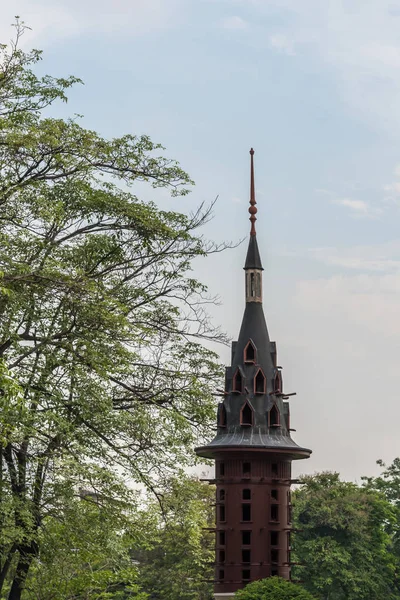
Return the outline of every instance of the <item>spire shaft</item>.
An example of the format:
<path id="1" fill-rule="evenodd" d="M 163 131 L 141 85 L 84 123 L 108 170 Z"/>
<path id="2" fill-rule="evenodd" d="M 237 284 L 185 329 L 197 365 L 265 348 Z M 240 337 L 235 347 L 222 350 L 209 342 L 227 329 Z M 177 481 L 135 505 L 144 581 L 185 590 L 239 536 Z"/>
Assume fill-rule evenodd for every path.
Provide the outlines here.
<path id="1" fill-rule="evenodd" d="M 255 226 L 257 209 L 255 205 L 256 205 L 255 193 L 254 170 L 254 163 L 253 158 L 254 154 L 254 150 L 252 147 L 250 150 L 251 161 L 250 176 L 250 206 L 248 210 L 250 214 L 251 228 L 250 235 L 255 237 L 256 233 Z"/>

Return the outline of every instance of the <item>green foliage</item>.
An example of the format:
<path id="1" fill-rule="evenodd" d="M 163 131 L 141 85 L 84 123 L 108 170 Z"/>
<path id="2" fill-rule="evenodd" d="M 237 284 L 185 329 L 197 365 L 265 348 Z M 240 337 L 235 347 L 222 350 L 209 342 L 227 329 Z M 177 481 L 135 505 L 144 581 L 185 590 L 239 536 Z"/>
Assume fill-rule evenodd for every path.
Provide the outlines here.
<path id="1" fill-rule="evenodd" d="M 220 249 L 195 233 L 209 217 L 209 210 L 201 208 L 191 216 L 159 209 L 154 202 L 141 200 L 131 191 L 136 182 L 149 182 L 151 188 L 164 187 L 173 194 L 186 194 L 190 179 L 173 160 L 153 154 L 162 147 L 147 138 L 128 135 L 109 141 L 73 122 L 44 117 L 43 110 L 56 100 L 66 100 L 66 91 L 77 79 L 38 78 L 32 69 L 41 56 L 39 51 L 23 52 L 18 45 L 25 26 L 17 21 L 17 37 L 10 47 L 0 46 L 0 202 L 2 213 L 0 224 L 0 336 L 1 382 L 7 392 L 2 396 L 1 423 L 0 512 L 4 534 L 0 538 L 0 594 L 10 587 L 9 600 L 21 599 L 31 565 L 40 558 L 45 546 L 44 530 L 65 510 L 80 488 L 91 490 L 100 498 L 104 511 L 116 517 L 135 499 L 131 484 L 139 484 L 155 493 L 163 480 L 175 473 L 178 467 L 194 464 L 193 446 L 201 441 L 214 421 L 215 405 L 213 392 L 221 373 L 216 354 L 204 348 L 201 339 L 224 339 L 208 320 L 204 307 L 210 300 L 203 285 L 191 276 L 191 260 Z"/>
<path id="2" fill-rule="evenodd" d="M 249 584 L 243 589 L 236 591 L 235 598 L 239 600 L 313 600 L 313 596 L 300 586 L 280 578 L 276 577 L 271 577 L 271 578 L 255 581 Z"/>
<path id="3" fill-rule="evenodd" d="M 49 517 L 40 532 L 40 561 L 34 562 L 28 576 L 25 593 L 26 600 L 72 600 L 78 598 L 85 600 L 126 599 L 145 600 L 147 595 L 139 591 L 137 566 L 132 562 L 130 550 L 136 538 L 140 534 L 136 506 L 125 507 L 116 522 L 115 516 L 103 508 L 96 497 L 82 493 L 82 498 L 71 499 L 70 503 L 57 511 L 57 517 Z"/>
<path id="4" fill-rule="evenodd" d="M 166 482 L 158 502 L 150 504 L 146 519 L 148 535 L 146 539 L 146 548 L 138 544 L 133 554 L 139 563 L 139 576 L 142 589 L 147 592 L 152 600 L 212 600 L 212 586 L 210 582 L 213 578 L 214 544 L 214 534 L 206 529 L 214 527 L 215 512 L 213 506 L 215 499 L 215 489 L 194 479 L 188 478 L 182 474 L 179 478 L 174 478 Z"/>
<path id="5" fill-rule="evenodd" d="M 396 564 L 392 551 L 392 540 L 386 528 L 395 524 L 395 515 L 392 507 L 382 495 L 372 490 L 361 488 L 352 483 L 340 481 L 338 473 L 322 473 L 304 478 L 302 487 L 294 493 L 295 524 L 300 530 L 294 537 L 295 560 L 304 564 L 295 569 L 296 576 L 303 581 L 306 588 L 317 596 L 331 600 L 374 600 L 378 598 L 394 598 L 394 585 Z"/>

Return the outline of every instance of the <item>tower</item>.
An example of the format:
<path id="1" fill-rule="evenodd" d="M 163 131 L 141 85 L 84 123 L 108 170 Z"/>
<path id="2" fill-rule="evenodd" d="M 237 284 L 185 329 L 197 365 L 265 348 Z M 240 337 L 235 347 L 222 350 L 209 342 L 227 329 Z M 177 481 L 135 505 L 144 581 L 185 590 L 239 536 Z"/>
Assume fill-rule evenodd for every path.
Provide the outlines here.
<path id="1" fill-rule="evenodd" d="M 231 366 L 226 368 L 225 387 L 217 415 L 217 436 L 207 445 L 196 449 L 198 456 L 215 459 L 216 512 L 215 600 L 227 600 L 233 597 L 235 591 L 252 581 L 276 575 L 289 580 L 291 571 L 290 548 L 291 516 L 291 460 L 309 458 L 311 450 L 298 446 L 291 438 L 289 396 L 283 392 L 281 368 L 277 363 L 276 343 L 270 341 L 263 310 L 262 265 L 258 247 L 255 226 L 257 209 L 255 197 L 253 149 L 251 149 L 250 219 L 251 225 L 249 244 L 244 268 L 246 305 L 238 340 L 232 343 Z"/>

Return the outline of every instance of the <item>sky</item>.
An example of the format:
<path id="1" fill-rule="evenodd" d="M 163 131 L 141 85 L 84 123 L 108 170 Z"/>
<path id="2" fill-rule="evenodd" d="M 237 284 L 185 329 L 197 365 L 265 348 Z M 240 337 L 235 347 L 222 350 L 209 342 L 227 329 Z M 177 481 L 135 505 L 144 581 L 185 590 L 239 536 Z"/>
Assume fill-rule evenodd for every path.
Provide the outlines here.
<path id="1" fill-rule="evenodd" d="M 73 73 L 85 82 L 70 91 L 68 104 L 53 108 L 55 116 L 85 115 L 81 123 L 107 137 L 145 133 L 164 146 L 197 183 L 188 198 L 158 197 L 159 204 L 187 212 L 218 197 L 213 220 L 202 231 L 211 240 L 236 242 L 248 236 L 249 148 L 255 148 L 258 241 L 264 264 L 264 307 L 271 339 L 276 340 L 287 392 L 297 392 L 290 402 L 295 441 L 314 450 L 311 459 L 296 464 L 295 474 L 334 469 L 350 480 L 378 473 L 377 458 L 390 463 L 400 451 L 400 0 L 166 0 L 1 0 L 0 41 L 8 42 L 16 13 L 33 29 L 24 37 L 24 46 L 44 49 L 40 72 L 63 76 Z M 245 241 L 238 247 L 196 262 L 194 272 L 221 301 L 210 310 L 215 323 L 236 339 L 244 307 Z M 218 347 L 222 362 L 229 363 L 229 348 Z"/>

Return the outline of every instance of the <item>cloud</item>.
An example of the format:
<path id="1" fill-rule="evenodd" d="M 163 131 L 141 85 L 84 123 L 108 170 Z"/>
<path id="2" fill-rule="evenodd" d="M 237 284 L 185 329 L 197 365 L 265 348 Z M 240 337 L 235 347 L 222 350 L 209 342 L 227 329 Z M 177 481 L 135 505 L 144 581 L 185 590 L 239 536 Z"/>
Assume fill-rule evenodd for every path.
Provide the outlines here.
<path id="1" fill-rule="evenodd" d="M 278 51 L 287 55 L 291 56 L 295 55 L 293 40 L 291 40 L 284 34 L 280 33 L 276 33 L 269 37 L 269 43 L 271 47 Z"/>
<path id="2" fill-rule="evenodd" d="M 374 207 L 362 200 L 353 199 L 349 198 L 341 198 L 332 200 L 330 201 L 334 204 L 339 205 L 350 209 L 353 217 L 376 218 L 383 212 L 381 207 Z"/>
<path id="3" fill-rule="evenodd" d="M 170 0 L 166 2 L 162 0 L 113 0 L 110 4 L 109 0 L 59 0 L 55 2 L 44 0 L 34 3 L 30 0 L 2 0 L 2 18 L 0 26 L 0 39 L 6 41 L 12 37 L 13 32 L 10 26 L 14 21 L 14 15 L 19 14 L 24 22 L 32 28 L 23 39 L 24 44 L 29 44 L 34 39 L 39 39 L 41 43 L 81 35 L 92 32 L 114 35 L 128 30 L 130 35 L 143 35 L 155 30 L 172 27 L 178 25 L 184 6 L 180 0 Z"/>
<path id="4" fill-rule="evenodd" d="M 247 21 L 238 16 L 230 16 L 225 18 L 224 18 L 221 23 L 222 28 L 229 30 L 233 30 L 233 31 L 237 30 L 241 31 L 246 30 L 250 27 Z"/>
<path id="5" fill-rule="evenodd" d="M 306 255 L 326 265 L 352 270 L 360 271 L 388 273 L 400 273 L 400 241 L 395 240 L 387 243 L 367 246 L 356 246 L 348 248 L 326 247 L 311 248 L 307 250 Z"/>
<path id="6" fill-rule="evenodd" d="M 400 58 L 399 22 L 398 11 L 393 11 L 394 6 L 400 8 L 399 2 L 391 0 L 358 0 L 354 2 L 321 2 L 321 0 L 308 0 L 304 3 L 297 0 L 274 0 L 262 1 L 247 0 L 248 9 L 258 14 L 259 20 L 263 19 L 267 23 L 279 16 L 280 29 L 279 33 L 270 32 L 268 43 L 280 51 L 292 54 L 295 48 L 297 55 L 310 57 L 312 61 L 326 72 L 330 70 L 331 80 L 336 84 L 336 92 L 350 112 L 354 113 L 358 119 L 362 119 L 373 129 L 384 129 L 392 135 L 395 130 L 400 131 L 400 80 L 399 76 Z M 259 30 L 261 35 L 265 35 L 265 28 Z"/>

